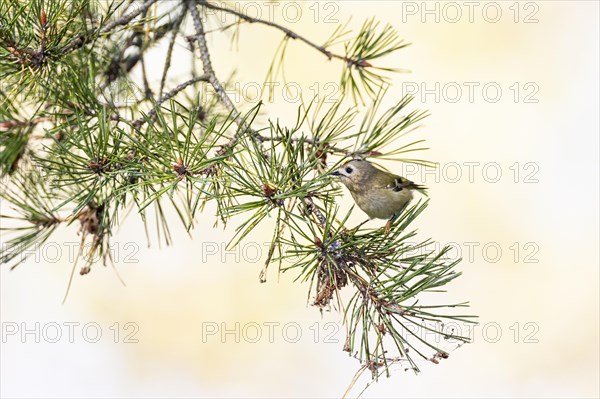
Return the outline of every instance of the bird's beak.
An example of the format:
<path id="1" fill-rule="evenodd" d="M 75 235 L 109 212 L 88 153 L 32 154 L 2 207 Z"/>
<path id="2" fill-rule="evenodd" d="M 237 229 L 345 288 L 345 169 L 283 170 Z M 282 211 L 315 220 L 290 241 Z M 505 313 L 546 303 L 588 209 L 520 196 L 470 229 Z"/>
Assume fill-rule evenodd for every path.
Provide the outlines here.
<path id="1" fill-rule="evenodd" d="M 336 170 L 336 171 L 330 173 L 330 175 L 335 176 L 341 176 L 341 173 L 340 172 Z"/>

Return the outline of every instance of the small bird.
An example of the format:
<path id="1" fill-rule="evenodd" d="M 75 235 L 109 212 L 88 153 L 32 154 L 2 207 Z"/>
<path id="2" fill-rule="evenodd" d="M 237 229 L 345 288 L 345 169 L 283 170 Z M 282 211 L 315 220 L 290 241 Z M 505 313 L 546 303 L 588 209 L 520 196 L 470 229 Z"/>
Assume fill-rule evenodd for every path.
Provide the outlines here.
<path id="1" fill-rule="evenodd" d="M 339 177 L 341 182 L 348 188 L 355 202 L 370 218 L 388 219 L 385 232 L 389 232 L 392 223 L 395 219 L 408 204 L 413 197 L 412 191 L 416 190 L 426 195 L 426 187 L 417 184 L 405 178 L 382 170 L 365 160 L 351 160 L 330 174 Z"/>

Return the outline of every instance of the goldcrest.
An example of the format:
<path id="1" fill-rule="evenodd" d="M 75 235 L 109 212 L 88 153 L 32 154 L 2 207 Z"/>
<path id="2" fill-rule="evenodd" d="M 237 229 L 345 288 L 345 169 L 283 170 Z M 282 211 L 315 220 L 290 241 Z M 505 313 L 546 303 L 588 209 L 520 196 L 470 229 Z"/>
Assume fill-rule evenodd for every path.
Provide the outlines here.
<path id="1" fill-rule="evenodd" d="M 413 189 L 426 195 L 426 188 L 400 176 L 382 170 L 365 160 L 351 160 L 331 174 L 335 176 L 339 176 L 340 180 L 349 190 L 355 202 L 370 218 L 391 219 L 398 216 L 413 198 Z"/>

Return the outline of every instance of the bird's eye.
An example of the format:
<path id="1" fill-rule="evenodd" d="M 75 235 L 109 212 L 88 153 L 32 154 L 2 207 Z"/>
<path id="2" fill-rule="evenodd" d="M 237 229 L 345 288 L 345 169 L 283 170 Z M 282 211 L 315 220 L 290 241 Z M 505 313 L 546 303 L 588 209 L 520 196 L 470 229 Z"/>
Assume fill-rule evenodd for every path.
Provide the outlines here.
<path id="1" fill-rule="evenodd" d="M 352 173 L 353 169 L 350 167 L 348 167 L 344 170 L 348 173 Z"/>

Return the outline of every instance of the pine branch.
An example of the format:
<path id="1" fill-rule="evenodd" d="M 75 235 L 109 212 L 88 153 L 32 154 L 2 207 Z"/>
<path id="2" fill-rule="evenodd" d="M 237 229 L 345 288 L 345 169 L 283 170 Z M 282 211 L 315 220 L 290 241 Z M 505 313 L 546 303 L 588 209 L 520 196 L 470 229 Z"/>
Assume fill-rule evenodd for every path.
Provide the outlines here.
<path id="1" fill-rule="evenodd" d="M 208 80 L 223 103 L 230 112 L 240 128 L 244 128 L 242 121 L 240 112 L 236 108 L 226 92 L 223 86 L 218 79 L 213 69 L 205 36 L 203 24 L 197 9 L 195 0 L 187 0 L 188 8 L 191 14 L 196 33 L 193 37 L 197 42 L 200 50 L 200 57 L 202 62 L 205 75 L 208 76 Z M 226 146 L 229 148 L 234 146 L 237 140 L 237 136 L 234 136 Z M 245 130 L 240 129 L 240 133 Z"/>
<path id="2" fill-rule="evenodd" d="M 157 0 L 146 0 L 140 7 L 117 18 L 113 7 L 97 15 L 85 0 L 77 9 L 69 9 L 65 0 L 50 2 L 32 0 L 32 6 L 0 4 L 0 77 L 14 83 L 10 93 L 0 93 L 0 167 L 8 177 L 0 192 L 0 198 L 12 208 L 2 215 L 2 233 L 10 237 L 0 253 L 0 263 L 20 264 L 29 250 L 49 238 L 57 226 L 78 222 L 82 248 L 87 241 L 105 264 L 110 262 L 109 242 L 115 227 L 126 219 L 122 209 L 135 209 L 146 225 L 154 218 L 159 242 L 171 243 L 171 225 L 178 220 L 188 233 L 195 227 L 206 204 L 215 204 L 217 222 L 227 223 L 235 216 L 246 216 L 233 232 L 229 246 L 234 247 L 259 230 L 269 229 L 272 240 L 259 280 L 264 282 L 268 265 L 278 264 L 280 273 L 294 272 L 295 280 L 308 283 L 309 302 L 321 310 L 333 307 L 342 312 L 348 335 L 343 349 L 362 364 L 358 375 L 369 369 L 374 380 L 390 373 L 391 365 L 402 362 L 417 372 L 419 359 L 436 364 L 448 357 L 448 338 L 464 344 L 468 339 L 443 330 L 446 320 L 471 323 L 473 317 L 453 312 L 467 303 L 429 302 L 460 274 L 446 247 L 440 251 L 426 250 L 433 241 L 426 239 L 415 244 L 416 231 L 411 227 L 428 203 L 416 200 L 401 212 L 389 228 L 348 227 L 354 207 L 344 213 L 337 204 L 343 191 L 330 173 L 350 158 L 381 159 L 427 164 L 424 160 L 403 157 L 425 149 L 422 139 L 409 138 L 428 112 L 410 109 L 411 99 L 408 95 L 382 111 L 386 73 L 393 69 L 373 67 L 373 62 L 405 46 L 392 26 L 381 26 L 373 19 L 365 21 L 355 38 L 341 41 L 346 26 L 339 26 L 322 46 L 279 24 L 246 15 L 236 10 L 204 0 L 179 1 L 171 8 L 158 7 L 149 24 L 150 8 Z M 246 22 L 268 26 L 285 34 L 267 76 L 284 76 L 283 59 L 290 38 L 297 40 L 330 59 L 342 60 L 343 99 L 333 104 L 320 103 L 298 108 L 296 124 L 282 125 L 275 116 L 266 122 L 256 116 L 269 110 L 261 103 L 243 113 L 232 100 L 213 67 L 205 34 L 218 31 L 201 18 L 198 6 L 234 15 L 238 22 L 220 30 Z M 162 92 L 169 77 L 177 37 L 186 37 L 193 53 L 198 48 L 200 61 L 192 64 L 191 77 L 176 79 L 173 90 Z M 170 33 L 164 66 L 160 76 L 146 75 L 145 51 Z M 113 84 L 133 85 L 132 73 L 141 72 L 144 94 L 134 93 L 124 101 L 106 90 Z M 360 105 L 365 94 L 373 101 L 365 110 Z M 341 42 L 344 48 L 343 56 L 330 50 Z M 342 105 L 349 94 L 356 106 L 347 108 Z M 93 262 L 86 262 L 79 274 L 88 274 Z M 186 32 L 184 21 L 190 16 L 193 32 Z M 206 101 L 201 94 L 208 90 L 217 94 Z M 202 63 L 203 75 L 196 74 L 194 67 Z M 176 218 L 167 216 L 167 207 L 175 210 Z M 435 341 L 418 331 L 434 334 Z"/>

